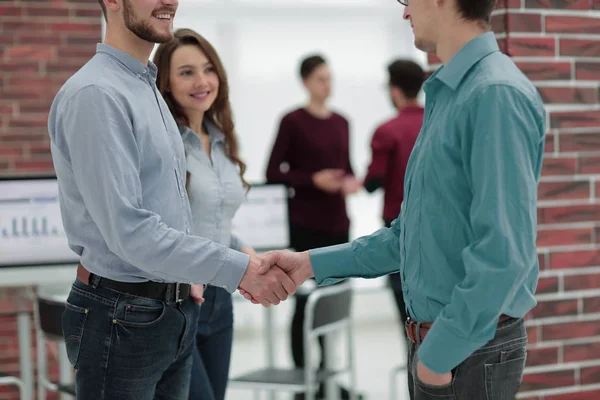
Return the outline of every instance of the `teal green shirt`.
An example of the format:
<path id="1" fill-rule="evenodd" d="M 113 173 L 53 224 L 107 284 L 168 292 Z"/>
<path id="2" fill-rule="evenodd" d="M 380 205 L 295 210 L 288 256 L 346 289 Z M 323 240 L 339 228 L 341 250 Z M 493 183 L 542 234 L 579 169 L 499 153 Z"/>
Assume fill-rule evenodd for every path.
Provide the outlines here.
<path id="1" fill-rule="evenodd" d="M 418 357 L 426 367 L 438 373 L 448 372 L 494 337 L 499 316 L 503 314 L 522 318 L 536 303 L 534 296 L 537 284 L 539 268 L 536 249 L 537 211 L 537 186 L 541 171 L 545 133 L 545 114 L 542 101 L 535 88 L 508 57 L 500 52 L 493 33 L 489 32 L 472 39 L 444 66 L 440 67 L 425 83 L 426 100 L 424 124 L 408 163 L 404 188 L 405 195 L 400 214 L 389 229 L 383 229 L 347 244 L 311 250 L 310 256 L 317 282 L 323 286 L 350 277 L 374 278 L 400 270 L 408 314 L 417 321 L 434 321 L 418 352 Z"/>

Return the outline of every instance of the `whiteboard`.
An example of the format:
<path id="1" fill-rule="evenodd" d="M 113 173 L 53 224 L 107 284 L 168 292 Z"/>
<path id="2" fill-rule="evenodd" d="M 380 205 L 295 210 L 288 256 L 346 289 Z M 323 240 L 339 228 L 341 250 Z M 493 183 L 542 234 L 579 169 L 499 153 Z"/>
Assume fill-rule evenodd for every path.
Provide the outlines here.
<path id="1" fill-rule="evenodd" d="M 288 190 L 284 185 L 272 184 L 263 184 L 259 185 L 253 185 L 247 196 L 246 200 L 238 210 L 232 222 L 232 232 L 238 236 L 244 243 L 258 251 L 287 248 L 289 244 L 288 201 Z"/>

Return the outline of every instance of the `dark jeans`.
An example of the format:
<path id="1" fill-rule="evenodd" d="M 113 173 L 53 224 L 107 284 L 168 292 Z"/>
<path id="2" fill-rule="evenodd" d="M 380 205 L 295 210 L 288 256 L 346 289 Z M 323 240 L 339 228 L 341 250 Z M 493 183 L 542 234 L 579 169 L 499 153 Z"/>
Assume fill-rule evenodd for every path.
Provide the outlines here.
<path id="1" fill-rule="evenodd" d="M 349 241 L 349 233 L 327 233 L 315 231 L 295 225 L 290 225 L 290 242 L 291 246 L 295 251 L 300 252 L 316 248 L 346 243 Z M 291 349 L 294 362 L 297 367 L 304 367 L 304 333 L 303 329 L 305 314 L 305 310 L 308 297 L 308 294 L 295 294 L 295 310 L 291 327 Z M 324 343 L 323 339 L 319 338 L 321 354 L 325 354 Z M 323 365 L 323 360 L 320 364 Z"/>
<path id="2" fill-rule="evenodd" d="M 452 371 L 453 377 L 451 383 L 442 387 L 428 385 L 421 382 L 416 377 L 419 344 L 410 343 L 409 354 L 408 383 L 411 400 L 472 400 L 476 399 L 497 400 L 514 400 L 522 379 L 526 358 L 527 335 L 523 319 L 510 319 L 499 324 L 494 338 L 485 345 L 476 351 Z"/>
<path id="3" fill-rule="evenodd" d="M 62 320 L 63 331 L 69 360 L 76 370 L 77 400 L 183 400 L 188 398 L 190 375 L 192 362 L 191 353 L 194 343 L 199 307 L 190 299 L 177 303 L 170 303 L 130 295 L 100 287 L 95 288 L 76 281 L 71 288 Z"/>
<path id="4" fill-rule="evenodd" d="M 204 293 L 205 302 L 200 306 L 200 315 L 193 354 L 192 377 L 190 387 L 189 400 L 224 400 L 228 380 L 233 338 L 233 310 L 231 294 L 221 288 L 208 286 Z"/>

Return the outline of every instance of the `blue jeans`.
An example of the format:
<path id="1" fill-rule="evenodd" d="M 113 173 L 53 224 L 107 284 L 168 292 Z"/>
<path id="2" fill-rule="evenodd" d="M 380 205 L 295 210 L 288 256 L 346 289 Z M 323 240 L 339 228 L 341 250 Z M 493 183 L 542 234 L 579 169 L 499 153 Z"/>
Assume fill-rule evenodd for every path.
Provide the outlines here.
<path id="1" fill-rule="evenodd" d="M 129 295 L 106 288 L 88 286 L 76 280 L 71 289 L 62 320 L 63 331 L 69 360 L 76 370 L 77 400 L 187 400 L 192 360 L 191 355 L 196 331 L 198 308 L 190 298 L 180 303 L 171 303 Z"/>
<path id="2" fill-rule="evenodd" d="M 485 345 L 476 351 L 452 371 L 452 380 L 450 384 L 442 386 L 432 386 L 421 382 L 417 377 L 416 373 L 418 358 L 417 353 L 420 344 L 410 343 L 409 348 L 408 383 L 411 400 L 473 400 L 477 399 L 496 400 L 514 400 L 521 383 L 527 354 L 527 336 L 523 319 L 509 319 L 499 324 L 494 338 Z"/>
<path id="3" fill-rule="evenodd" d="M 192 377 L 190 387 L 189 400 L 224 400 L 228 380 L 233 338 L 233 310 L 231 294 L 221 288 L 208 286 L 204 293 L 205 302 L 200 306 L 200 315 L 193 354 Z"/>

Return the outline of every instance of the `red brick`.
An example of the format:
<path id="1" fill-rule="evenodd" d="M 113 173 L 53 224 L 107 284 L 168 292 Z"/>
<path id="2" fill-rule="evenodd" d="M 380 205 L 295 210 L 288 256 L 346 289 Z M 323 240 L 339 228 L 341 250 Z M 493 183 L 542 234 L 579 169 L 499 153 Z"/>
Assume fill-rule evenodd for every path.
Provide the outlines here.
<path id="1" fill-rule="evenodd" d="M 69 8 L 60 5 L 55 2 L 50 2 L 47 7 L 35 6 L 27 6 L 26 9 L 27 15 L 31 17 L 41 17 L 45 18 L 56 17 L 68 17 L 70 13 Z"/>
<path id="2" fill-rule="evenodd" d="M 553 175 L 572 175 L 576 173 L 577 167 L 577 159 L 572 157 L 560 157 L 558 158 L 544 158 L 543 164 L 542 175 L 548 176 Z"/>
<path id="3" fill-rule="evenodd" d="M 25 161 L 15 162 L 15 166 L 17 170 L 33 172 L 53 172 L 53 163 L 50 161 L 37 161 L 33 162 Z"/>
<path id="4" fill-rule="evenodd" d="M 591 62 L 576 62 L 575 69 L 576 79 L 581 80 L 589 80 L 600 81 L 600 63 L 596 62 L 597 63 Z"/>
<path id="5" fill-rule="evenodd" d="M 498 0 L 496 4 L 495 9 L 505 9 L 507 8 L 512 9 L 517 8 L 521 8 L 521 0 Z"/>
<path id="6" fill-rule="evenodd" d="M 561 87 L 539 87 L 538 90 L 545 104 L 557 103 L 564 104 L 594 104 L 598 102 L 598 90 L 595 88 L 562 87 Z"/>
<path id="7" fill-rule="evenodd" d="M 544 396 L 544 400 L 598 400 L 600 397 L 600 390 L 586 391 L 582 388 L 580 392 L 574 393 L 562 394 L 549 396 L 549 395 Z"/>
<path id="8" fill-rule="evenodd" d="M 534 366 L 543 365 L 554 364 L 558 363 L 558 347 L 549 347 L 547 348 L 528 349 L 527 354 L 527 361 L 526 366 Z"/>
<path id="9" fill-rule="evenodd" d="M 600 132 L 598 133 L 574 134 L 561 134 L 559 142 L 559 152 L 565 152 L 600 151 Z"/>
<path id="10" fill-rule="evenodd" d="M 551 117 L 550 124 L 552 128 L 586 127 L 595 127 L 600 126 L 600 111 L 576 111 L 572 112 L 557 112 L 551 113 Z"/>
<path id="11" fill-rule="evenodd" d="M 19 71 L 20 72 L 37 72 L 40 70 L 40 66 L 39 62 L 34 62 L 26 60 L 14 60 L 10 61 L 0 61 L 0 70 L 4 73 Z"/>
<path id="12" fill-rule="evenodd" d="M 547 33 L 571 33 L 592 34 L 596 34 L 600 33 L 600 18 L 567 16 L 557 15 L 553 15 L 549 16 L 546 16 L 546 23 L 545 25 Z"/>
<path id="13" fill-rule="evenodd" d="M 538 252 L 538 260 L 539 268 L 543 270 L 544 269 L 546 269 L 546 263 L 547 257 L 543 254 L 539 254 Z"/>
<path id="14" fill-rule="evenodd" d="M 73 22 L 67 23 L 63 22 L 59 23 L 53 23 L 51 26 L 51 30 L 54 32 L 84 32 L 82 33 L 90 32 L 94 32 L 98 31 L 101 26 L 101 20 L 98 20 L 97 23 L 77 23 Z"/>
<path id="15" fill-rule="evenodd" d="M 600 367 L 588 367 L 586 368 L 582 368 L 581 371 L 581 384 L 584 385 L 593 384 L 597 384 L 600 380 Z"/>
<path id="16" fill-rule="evenodd" d="M 51 58 L 54 54 L 54 50 L 52 47 L 46 46 L 25 45 L 23 46 L 13 47 L 8 49 L 5 54 L 8 59 L 18 60 L 21 59 L 25 59 L 29 61 L 34 61 L 47 60 Z"/>
<path id="17" fill-rule="evenodd" d="M 2 17 L 6 17 L 10 16 L 12 17 L 21 16 L 22 14 L 22 7 L 12 6 L 0 6 L 0 16 Z"/>
<path id="18" fill-rule="evenodd" d="M 547 133 L 545 142 L 544 151 L 546 153 L 551 153 L 555 151 L 555 135 L 551 133 Z"/>
<path id="19" fill-rule="evenodd" d="M 575 384 L 575 379 L 574 370 L 569 369 L 569 370 L 549 372 L 530 374 L 524 374 L 520 390 L 524 391 L 537 390 L 571 386 Z"/>
<path id="20" fill-rule="evenodd" d="M 579 229 L 539 229 L 537 233 L 537 246 L 542 247 L 559 246 L 583 244 L 592 244 L 592 238 L 593 228 L 581 228 Z"/>
<path id="21" fill-rule="evenodd" d="M 541 32 L 542 30 L 541 18 L 542 18 L 540 14 L 527 14 L 521 13 L 509 12 L 507 18 L 507 26 L 508 32 L 512 33 L 525 32 Z"/>
<path id="22" fill-rule="evenodd" d="M 561 9 L 572 10 L 588 10 L 590 6 L 590 0 L 525 0 L 525 8 Z"/>
<path id="23" fill-rule="evenodd" d="M 576 322 L 542 326 L 542 336 L 543 340 L 547 341 L 578 338 L 600 336 L 600 321 L 578 321 Z"/>
<path id="24" fill-rule="evenodd" d="M 600 204 L 589 205 L 569 205 L 549 207 L 539 207 L 543 217 L 543 223 L 549 224 L 573 222 L 581 222 L 600 221 Z"/>
<path id="25" fill-rule="evenodd" d="M 12 146 L 4 145 L 0 147 L 0 157 L 8 157 L 15 158 L 21 156 L 23 153 L 22 148 L 19 146 Z"/>
<path id="26" fill-rule="evenodd" d="M 565 291 L 591 290 L 600 288 L 600 274 L 585 274 L 581 275 L 568 275 L 564 277 L 564 283 Z"/>
<path id="27" fill-rule="evenodd" d="M 508 43 L 508 53 L 512 56 L 526 56 L 547 57 L 554 56 L 556 52 L 555 44 L 556 45 L 554 38 L 538 37 L 540 38 L 520 38 L 511 36 L 507 39 Z"/>
<path id="28" fill-rule="evenodd" d="M 560 56 L 595 57 L 600 57 L 600 40 L 582 39 L 570 39 L 564 38 L 560 40 Z"/>
<path id="29" fill-rule="evenodd" d="M 64 47 L 59 47 L 58 50 L 58 58 L 61 59 L 65 57 L 82 58 L 89 58 L 93 57 L 96 51 L 95 47 L 78 48 Z"/>
<path id="30" fill-rule="evenodd" d="M 534 318 L 545 318 L 549 317 L 562 316 L 573 315 L 578 313 L 578 300 L 573 300 L 544 301 L 537 302 L 539 303 L 531 310 L 529 314 Z"/>
<path id="31" fill-rule="evenodd" d="M 101 18 L 102 16 L 102 11 L 97 7 L 93 8 L 77 8 L 73 10 L 74 12 L 74 16 L 77 17 L 84 17 Z"/>
<path id="32" fill-rule="evenodd" d="M 558 269 L 582 267 L 592 266 L 596 266 L 600 265 L 600 251 L 594 250 L 578 250 L 580 251 L 562 252 L 555 252 L 550 255 L 550 269 Z"/>
<path id="33" fill-rule="evenodd" d="M 99 29 L 97 34 L 84 35 L 84 34 L 71 35 L 67 37 L 65 45 L 69 46 L 84 46 L 95 45 L 102 41 L 100 31 Z"/>
<path id="34" fill-rule="evenodd" d="M 33 44 L 36 45 L 58 45 L 61 43 L 61 39 L 59 35 L 49 35 L 43 36 L 38 34 L 34 34 L 27 32 L 16 35 L 16 43 L 23 45 Z"/>
<path id="35" fill-rule="evenodd" d="M 584 304 L 584 312 L 587 313 L 600 313 L 600 297 L 596 297 L 598 298 L 586 298 L 583 300 Z"/>
<path id="36" fill-rule="evenodd" d="M 531 80 L 566 80 L 571 79 L 571 74 L 572 70 L 571 63 L 567 62 L 517 62 L 516 64 L 523 73 Z"/>
<path id="37" fill-rule="evenodd" d="M 494 33 L 498 34 L 505 33 L 507 30 L 507 22 L 508 16 L 506 12 L 501 12 L 503 13 L 499 14 L 492 15 L 491 20 L 491 26 Z"/>
<path id="38" fill-rule="evenodd" d="M 579 344 L 569 345 L 565 345 L 563 351 L 563 356 L 564 362 L 573 362 L 596 359 L 600 359 L 600 342 L 594 342 L 592 343 Z"/>
<path id="39" fill-rule="evenodd" d="M 579 163 L 579 174 L 587 174 L 596 173 L 600 172 L 600 157 L 581 157 Z"/>
<path id="40" fill-rule="evenodd" d="M 559 282 L 557 277 L 550 277 L 546 278 L 539 278 L 536 290 L 536 294 L 549 293 L 557 292 L 559 288 Z"/>
<path id="41" fill-rule="evenodd" d="M 539 200 L 552 200 L 575 199 L 585 199 L 590 197 L 590 183 L 587 179 L 582 181 L 551 182 L 541 182 L 538 187 L 538 196 Z"/>
<path id="42" fill-rule="evenodd" d="M 538 336 L 538 327 L 534 326 L 532 326 L 526 328 L 528 340 L 529 345 L 530 344 L 537 343 L 539 339 Z"/>
<path id="43" fill-rule="evenodd" d="M 5 21 L 2 25 L 3 31 L 9 31 L 12 33 L 33 32 L 37 32 L 41 36 L 49 32 L 49 24 L 42 22 L 18 21 Z"/>

